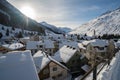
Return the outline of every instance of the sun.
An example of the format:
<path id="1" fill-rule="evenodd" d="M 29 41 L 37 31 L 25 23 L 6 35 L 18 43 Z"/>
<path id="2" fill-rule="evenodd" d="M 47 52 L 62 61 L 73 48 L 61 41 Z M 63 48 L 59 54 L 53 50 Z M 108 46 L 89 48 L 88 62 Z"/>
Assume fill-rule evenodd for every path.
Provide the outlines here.
<path id="1" fill-rule="evenodd" d="M 19 10 L 28 17 L 33 18 L 31 19 L 35 19 L 35 12 L 33 8 L 29 6 L 24 6 Z"/>

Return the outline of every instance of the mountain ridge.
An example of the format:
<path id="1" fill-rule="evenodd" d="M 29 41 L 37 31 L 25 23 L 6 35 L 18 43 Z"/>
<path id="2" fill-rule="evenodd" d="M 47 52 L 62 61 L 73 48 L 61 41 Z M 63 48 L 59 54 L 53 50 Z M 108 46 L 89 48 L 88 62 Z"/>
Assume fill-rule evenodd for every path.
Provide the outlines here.
<path id="1" fill-rule="evenodd" d="M 96 33 L 96 35 L 111 34 L 120 34 L 119 31 L 120 33 L 120 8 L 118 8 L 109 12 L 105 13 L 102 15 L 92 20 L 91 20 L 77 28 L 70 32 L 70 34 L 82 34 L 93 35 L 94 33 L 94 29 Z"/>
<path id="2" fill-rule="evenodd" d="M 44 21 L 39 23 L 39 24 L 45 27 L 42 28 L 47 29 L 53 31 L 55 33 L 62 34 L 67 33 L 72 29 L 65 27 L 57 27 L 48 23 Z"/>

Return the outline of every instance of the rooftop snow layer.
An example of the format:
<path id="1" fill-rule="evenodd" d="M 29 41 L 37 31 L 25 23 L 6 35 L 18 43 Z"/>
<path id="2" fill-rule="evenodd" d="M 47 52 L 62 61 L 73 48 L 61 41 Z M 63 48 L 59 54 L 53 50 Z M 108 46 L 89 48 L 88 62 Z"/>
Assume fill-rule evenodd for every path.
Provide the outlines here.
<path id="1" fill-rule="evenodd" d="M 117 54 L 116 52 L 116 55 L 112 60 L 109 66 L 107 67 L 106 65 L 105 67 L 98 76 L 98 80 L 120 80 L 120 50 Z"/>
<path id="2" fill-rule="evenodd" d="M 33 57 L 37 70 L 38 73 L 49 63 L 52 61 L 58 64 L 64 68 L 68 70 L 66 67 L 54 59 L 49 56 L 45 55 L 47 54 L 39 50 Z"/>
<path id="3" fill-rule="evenodd" d="M 62 46 L 64 47 L 60 48 L 60 50 L 56 52 L 54 56 L 53 57 L 54 59 L 60 62 L 64 62 L 64 63 L 68 62 L 70 58 L 74 55 L 77 50 L 75 47 L 73 50 L 73 47 L 67 46 Z"/>
<path id="4" fill-rule="evenodd" d="M 83 41 L 82 44 L 84 45 L 88 45 L 89 43 L 93 46 L 96 46 L 103 47 L 109 44 L 108 43 L 106 40 L 95 39 L 93 40 L 87 41 Z"/>
<path id="5" fill-rule="evenodd" d="M 2 46 L 12 50 L 20 49 L 20 48 L 24 47 L 24 45 L 20 43 L 14 43 L 10 44 L 6 44 Z"/>
<path id="6" fill-rule="evenodd" d="M 7 54 L 1 55 L 0 58 L 0 80 L 39 80 L 38 77 L 36 69 L 31 55 L 30 51 L 14 51 L 16 52 L 11 52 Z"/>

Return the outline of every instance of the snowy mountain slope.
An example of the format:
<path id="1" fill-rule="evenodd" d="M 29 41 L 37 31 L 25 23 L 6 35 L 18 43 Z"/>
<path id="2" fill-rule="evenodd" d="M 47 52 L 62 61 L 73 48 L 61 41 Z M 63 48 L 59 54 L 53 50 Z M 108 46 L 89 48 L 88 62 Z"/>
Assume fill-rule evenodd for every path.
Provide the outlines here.
<path id="1" fill-rule="evenodd" d="M 46 22 L 40 22 L 40 25 L 45 26 L 43 28 L 50 30 L 56 33 L 66 33 L 70 31 L 72 29 L 64 27 L 62 27 L 64 28 L 60 27 L 59 28 L 53 25 L 49 24 Z"/>
<path id="2" fill-rule="evenodd" d="M 59 34 L 64 33 L 64 32 L 55 26 L 47 23 L 45 22 L 40 22 L 40 25 L 45 26 L 43 28 L 47 29 L 54 32 L 54 33 L 58 33 Z"/>
<path id="3" fill-rule="evenodd" d="M 71 32 L 69 31 L 73 30 L 67 27 L 60 27 L 58 28 L 66 33 Z"/>
<path id="4" fill-rule="evenodd" d="M 6 0 L 0 0 L 0 24 L 6 25 L 7 26 L 11 26 L 17 28 L 25 29 L 26 30 L 30 30 L 31 32 L 31 30 L 40 32 L 40 33 L 44 34 L 44 30 L 39 24 L 39 23 L 32 19 L 26 16 L 22 13 L 16 8 Z"/>
<path id="5" fill-rule="evenodd" d="M 12 37 L 16 37 L 14 36 L 20 32 L 22 32 L 22 29 L 18 28 L 15 28 L 15 30 L 12 30 L 12 27 L 8 26 L 7 26 L 0 24 L 0 33 L 2 33 L 2 37 L 0 39 L 4 39 Z M 25 37 L 27 33 L 28 35 L 29 37 L 29 33 L 33 33 L 37 34 L 39 32 L 33 31 L 24 30 L 24 33 L 22 33 L 24 38 L 24 35 Z M 9 32 L 9 35 L 7 37 L 6 32 L 8 28 Z M 4 29 L 3 30 L 3 28 L 4 28 Z"/>
<path id="6" fill-rule="evenodd" d="M 111 34 L 120 34 L 120 8 L 117 9 L 112 11 L 110 11 L 108 12 L 103 14 L 95 19 L 92 20 L 87 23 L 82 25 L 74 30 L 69 33 L 71 34 L 83 34 L 87 33 L 89 35 L 93 35 L 95 29 L 96 35 Z"/>

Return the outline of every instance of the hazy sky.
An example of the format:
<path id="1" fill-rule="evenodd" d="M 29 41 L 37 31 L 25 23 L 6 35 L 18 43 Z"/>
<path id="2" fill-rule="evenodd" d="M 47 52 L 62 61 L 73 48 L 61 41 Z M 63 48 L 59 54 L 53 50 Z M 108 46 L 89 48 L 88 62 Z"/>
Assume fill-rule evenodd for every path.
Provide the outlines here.
<path id="1" fill-rule="evenodd" d="M 34 11 L 36 15 L 35 19 L 38 23 L 39 22 L 45 21 L 49 23 L 57 26 L 64 27 L 64 26 L 67 27 L 74 28 L 78 27 L 82 24 L 83 24 L 88 21 L 97 17 L 98 16 L 99 16 L 103 13 L 109 10 L 112 10 L 116 8 L 120 7 L 120 0 L 6 0 L 8 1 L 16 7 L 16 8 L 21 9 L 21 7 L 26 6 L 31 6 Z"/>

